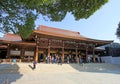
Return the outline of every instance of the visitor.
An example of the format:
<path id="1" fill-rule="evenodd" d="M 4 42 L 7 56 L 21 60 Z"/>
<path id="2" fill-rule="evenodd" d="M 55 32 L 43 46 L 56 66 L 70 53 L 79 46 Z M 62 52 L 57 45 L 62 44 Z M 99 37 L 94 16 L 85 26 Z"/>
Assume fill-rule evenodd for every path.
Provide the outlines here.
<path id="1" fill-rule="evenodd" d="M 79 58 L 79 63 L 82 64 L 83 62 L 82 58 L 80 56 Z"/>
<path id="2" fill-rule="evenodd" d="M 57 54 L 56 59 L 56 63 L 60 62 L 59 61 L 59 56 Z"/>
<path id="3" fill-rule="evenodd" d="M 50 63 L 50 56 L 47 56 L 47 63 Z"/>
<path id="4" fill-rule="evenodd" d="M 51 59 L 52 65 L 54 62 L 54 56 L 52 56 Z"/>
<path id="5" fill-rule="evenodd" d="M 36 69 L 36 65 L 37 63 L 34 59 L 33 64 L 33 69 Z"/>
<path id="6" fill-rule="evenodd" d="M 80 64 L 79 63 L 79 57 L 76 57 L 76 63 Z"/>
<path id="7" fill-rule="evenodd" d="M 46 59 L 46 63 L 48 63 L 48 57 L 46 55 L 45 61 Z"/>
<path id="8" fill-rule="evenodd" d="M 88 63 L 92 62 L 91 61 L 91 57 L 89 55 L 88 57 Z"/>
<path id="9" fill-rule="evenodd" d="M 62 65 L 62 57 L 60 55 L 58 58 L 58 64 Z"/>
<path id="10" fill-rule="evenodd" d="M 57 59 L 56 55 L 54 55 L 54 63 L 56 63 Z"/>
<path id="11" fill-rule="evenodd" d="M 69 65 L 69 56 L 67 56 L 67 62 Z"/>
<path id="12" fill-rule="evenodd" d="M 14 57 L 13 61 L 14 65 L 16 63 L 16 59 Z"/>

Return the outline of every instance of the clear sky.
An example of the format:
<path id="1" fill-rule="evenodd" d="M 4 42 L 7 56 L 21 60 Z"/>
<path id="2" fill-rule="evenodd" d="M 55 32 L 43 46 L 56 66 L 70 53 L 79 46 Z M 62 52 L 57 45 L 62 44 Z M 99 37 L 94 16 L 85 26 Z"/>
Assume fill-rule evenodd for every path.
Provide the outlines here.
<path id="1" fill-rule="evenodd" d="M 102 7 L 102 8 L 97 11 L 91 16 L 87 19 L 80 19 L 79 21 L 75 21 L 73 16 L 69 14 L 66 16 L 62 22 L 52 22 L 43 20 L 41 16 L 36 22 L 36 25 L 42 25 L 58 28 L 70 30 L 80 32 L 81 35 L 91 38 L 95 39 L 104 40 L 114 40 L 114 42 L 119 42 L 120 44 L 120 40 L 118 39 L 117 38 L 115 34 L 116 30 L 118 26 L 118 24 L 120 21 L 120 0 L 109 0 L 109 2 L 103 6 Z"/>

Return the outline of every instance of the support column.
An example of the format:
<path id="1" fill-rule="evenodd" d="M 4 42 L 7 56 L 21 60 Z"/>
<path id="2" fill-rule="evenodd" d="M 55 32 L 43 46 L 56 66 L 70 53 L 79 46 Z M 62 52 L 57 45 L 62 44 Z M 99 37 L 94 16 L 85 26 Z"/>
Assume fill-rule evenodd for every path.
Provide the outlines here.
<path id="1" fill-rule="evenodd" d="M 36 35 L 35 37 L 36 45 L 35 58 L 34 59 L 37 63 L 38 61 L 38 50 L 39 52 L 38 47 L 40 44 L 39 45 L 40 37 Z"/>
<path id="2" fill-rule="evenodd" d="M 62 61 L 64 64 L 64 43 L 63 41 L 62 52 Z"/>
<path id="3" fill-rule="evenodd" d="M 95 46 L 93 46 L 93 62 L 95 63 L 96 62 L 95 59 Z"/>
<path id="4" fill-rule="evenodd" d="M 7 57 L 9 60 L 9 62 L 11 62 L 10 55 L 10 44 L 8 44 L 7 47 Z"/>
<path id="5" fill-rule="evenodd" d="M 64 47 L 62 47 L 62 61 L 64 64 Z"/>
<path id="6" fill-rule="evenodd" d="M 35 57 L 35 61 L 38 62 L 38 46 L 36 46 L 36 50 Z"/>
<path id="7" fill-rule="evenodd" d="M 49 39 L 48 48 L 48 56 L 50 56 L 50 41 Z"/>
<path id="8" fill-rule="evenodd" d="M 48 46 L 48 56 L 50 56 L 50 46 Z"/>
<path id="9" fill-rule="evenodd" d="M 86 62 L 88 62 L 88 46 L 86 46 Z"/>
<path id="10" fill-rule="evenodd" d="M 7 55 L 9 58 L 10 54 L 10 44 L 8 44 L 7 51 Z"/>
<path id="11" fill-rule="evenodd" d="M 24 48 L 21 49 L 21 54 L 19 62 L 21 62 L 21 57 L 25 56 L 24 55 Z"/>
<path id="12" fill-rule="evenodd" d="M 75 51 L 76 53 L 76 63 L 79 63 L 78 54 L 78 49 L 77 46 Z"/>

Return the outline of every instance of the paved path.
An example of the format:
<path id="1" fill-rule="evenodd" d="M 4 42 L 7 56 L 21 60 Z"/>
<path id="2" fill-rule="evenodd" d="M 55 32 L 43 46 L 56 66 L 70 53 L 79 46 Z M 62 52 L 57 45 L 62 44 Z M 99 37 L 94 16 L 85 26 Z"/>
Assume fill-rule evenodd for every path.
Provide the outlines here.
<path id="1" fill-rule="evenodd" d="M 9 83 L 10 84 L 120 84 L 120 65 L 116 66 L 118 65 L 102 64 L 85 64 L 84 66 L 75 64 L 65 64 L 61 65 L 53 64 L 39 64 L 37 65 L 37 69 L 33 70 L 32 68 L 32 64 L 30 63 L 20 63 L 18 64 L 1 64 L 0 67 L 0 84 L 2 84 L 2 81 L 3 83 L 5 79 L 8 79 Z"/>

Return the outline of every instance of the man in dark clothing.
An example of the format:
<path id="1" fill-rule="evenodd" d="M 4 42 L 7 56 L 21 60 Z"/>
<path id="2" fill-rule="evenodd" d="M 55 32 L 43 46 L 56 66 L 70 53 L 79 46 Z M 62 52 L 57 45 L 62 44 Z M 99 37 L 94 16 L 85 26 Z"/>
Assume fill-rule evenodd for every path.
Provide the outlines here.
<path id="1" fill-rule="evenodd" d="M 37 62 L 35 60 L 33 63 L 33 69 L 36 69 L 36 66 Z"/>

